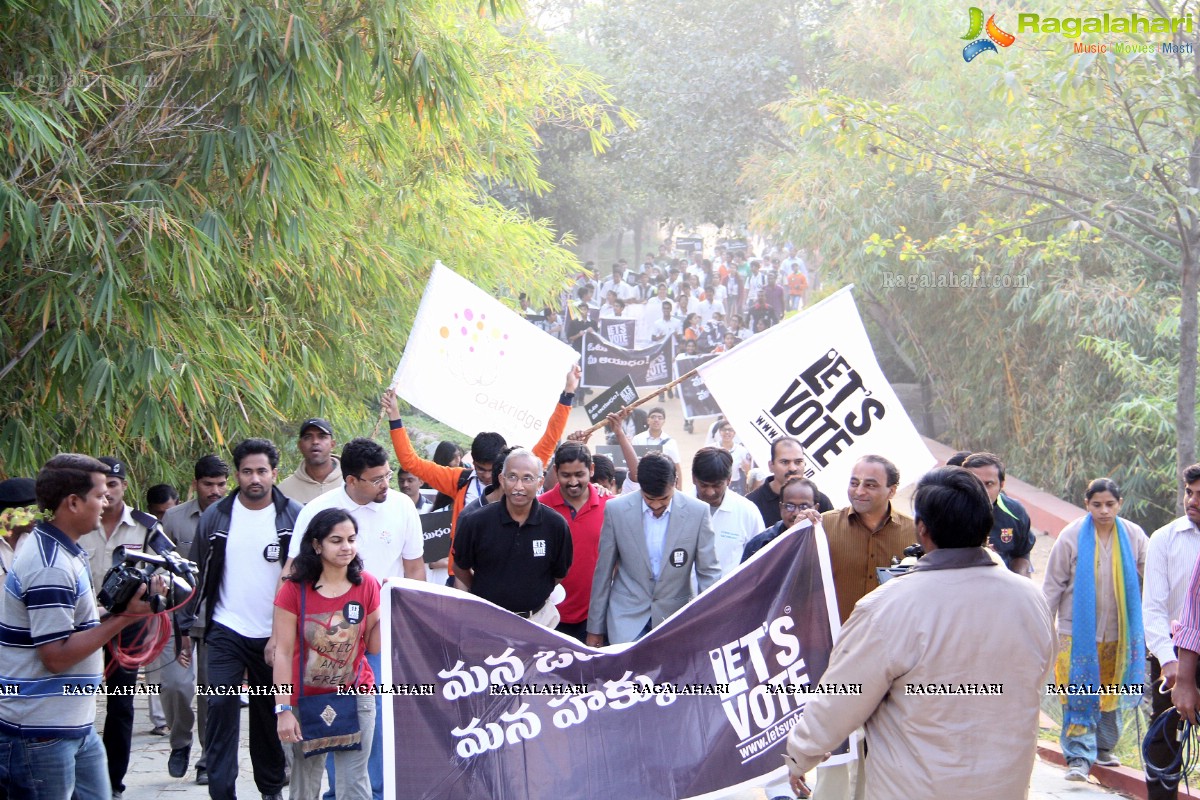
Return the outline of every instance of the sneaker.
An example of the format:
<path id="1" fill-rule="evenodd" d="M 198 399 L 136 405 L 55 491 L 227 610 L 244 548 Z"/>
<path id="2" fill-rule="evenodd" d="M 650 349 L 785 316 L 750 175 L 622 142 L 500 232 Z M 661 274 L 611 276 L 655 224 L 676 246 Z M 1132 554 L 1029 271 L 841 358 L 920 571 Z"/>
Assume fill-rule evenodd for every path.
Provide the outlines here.
<path id="1" fill-rule="evenodd" d="M 1095 761 L 1095 765 L 1109 767 L 1117 767 L 1122 764 L 1116 756 L 1109 750 L 1099 750 Z"/>
<path id="2" fill-rule="evenodd" d="M 207 786 L 209 782 L 208 774 L 206 769 L 201 767 L 197 767 L 195 783 L 198 785 Z"/>
<path id="3" fill-rule="evenodd" d="M 1069 781 L 1077 781 L 1082 782 L 1087 781 L 1089 771 L 1089 767 L 1086 761 L 1082 759 L 1072 759 L 1069 763 L 1069 767 L 1064 778 Z"/>
<path id="4" fill-rule="evenodd" d="M 168 774 L 174 778 L 181 778 L 186 774 L 190 757 L 190 746 L 172 749 L 168 761 Z"/>
<path id="5" fill-rule="evenodd" d="M 151 729 L 150 735 L 159 736 L 166 736 L 170 734 L 170 727 L 166 725 L 159 725 Z"/>

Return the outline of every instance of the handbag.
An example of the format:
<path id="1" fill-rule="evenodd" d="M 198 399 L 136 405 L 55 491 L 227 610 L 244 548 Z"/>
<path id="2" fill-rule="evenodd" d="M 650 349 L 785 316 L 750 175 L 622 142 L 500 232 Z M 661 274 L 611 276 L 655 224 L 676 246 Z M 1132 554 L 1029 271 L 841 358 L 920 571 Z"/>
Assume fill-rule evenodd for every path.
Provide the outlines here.
<path id="1" fill-rule="evenodd" d="M 303 690 L 305 656 L 301 651 L 297 706 L 302 738 L 300 745 L 305 758 L 333 751 L 350 751 L 362 749 L 362 734 L 359 723 L 357 707 L 358 698 L 356 694 L 331 693 L 305 696 Z M 303 648 L 307 645 L 304 636 L 306 587 L 302 585 L 299 625 L 299 640 Z M 356 684 L 361 671 L 354 676 Z"/>

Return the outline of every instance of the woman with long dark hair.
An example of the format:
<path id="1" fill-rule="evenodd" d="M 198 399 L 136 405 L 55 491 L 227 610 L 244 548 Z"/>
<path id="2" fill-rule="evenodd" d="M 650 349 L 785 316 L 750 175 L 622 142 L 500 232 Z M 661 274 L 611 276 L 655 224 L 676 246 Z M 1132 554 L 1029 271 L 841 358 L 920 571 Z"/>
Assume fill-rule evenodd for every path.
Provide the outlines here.
<path id="1" fill-rule="evenodd" d="M 1052 615 L 1058 616 L 1059 648 L 1054 677 L 1059 687 L 1064 713 L 1060 743 L 1068 763 L 1067 780 L 1086 781 L 1092 764 L 1107 766 L 1120 765 L 1112 753 L 1121 733 L 1121 708 L 1135 708 L 1140 701 L 1145 674 L 1145 646 L 1142 620 L 1140 582 L 1143 575 L 1148 539 L 1141 527 L 1118 516 L 1122 500 L 1120 488 L 1110 479 L 1093 479 L 1084 493 L 1088 514 L 1067 525 L 1057 538 L 1050 554 L 1043 589 Z M 1101 687 L 1123 687 L 1119 692 L 1093 693 Z"/>
<path id="2" fill-rule="evenodd" d="M 372 686 L 376 681 L 365 654 L 380 651 L 380 583 L 365 571 L 357 550 L 357 523 L 346 511 L 334 508 L 316 513 L 304 534 L 291 571 L 276 597 L 273 630 L 276 646 L 273 679 L 277 686 L 296 683 L 293 694 L 276 694 L 277 728 L 283 746 L 294 748 L 291 796 L 294 800 L 317 800 L 326 759 L 313 751 L 331 746 L 335 761 L 336 793 L 339 800 L 369 800 L 372 793 L 366 765 L 373 740 L 376 705 L 374 694 L 366 693 L 356 696 L 358 737 L 347 733 L 340 742 L 329 739 L 306 741 L 300 728 L 299 697 L 337 694 L 338 688 Z M 359 743 L 359 749 L 335 749 Z"/>

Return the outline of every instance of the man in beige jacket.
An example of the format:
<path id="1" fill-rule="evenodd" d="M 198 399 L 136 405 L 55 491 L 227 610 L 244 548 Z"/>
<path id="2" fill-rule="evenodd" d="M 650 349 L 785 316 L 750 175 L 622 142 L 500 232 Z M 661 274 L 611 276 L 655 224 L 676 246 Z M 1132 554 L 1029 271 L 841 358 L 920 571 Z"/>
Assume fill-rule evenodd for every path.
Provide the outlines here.
<path id="1" fill-rule="evenodd" d="M 959 800 L 1026 797 L 1034 761 L 1040 700 L 1054 659 L 1054 631 L 1045 599 L 1034 583 L 1010 572 L 984 548 L 992 526 L 991 503 L 981 482 L 958 466 L 934 469 L 921 479 L 913 499 L 917 535 L 927 553 L 910 573 L 894 578 L 859 600 L 842 630 L 821 684 L 862 686 L 859 695 L 814 695 L 788 737 L 789 767 L 797 793 L 808 796 L 802 777 L 860 725 L 865 725 L 868 754 L 865 765 L 867 798 L 921 798 L 925 800 Z"/>

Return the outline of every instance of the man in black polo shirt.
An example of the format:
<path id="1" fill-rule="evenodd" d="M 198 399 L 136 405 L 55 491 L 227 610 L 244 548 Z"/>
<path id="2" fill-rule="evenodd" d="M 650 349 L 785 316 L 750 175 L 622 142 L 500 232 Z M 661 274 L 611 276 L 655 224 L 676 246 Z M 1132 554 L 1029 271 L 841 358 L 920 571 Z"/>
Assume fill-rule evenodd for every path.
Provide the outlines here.
<path id="1" fill-rule="evenodd" d="M 561 515 L 538 502 L 536 497 L 542 481 L 542 463 L 529 450 L 517 449 L 508 454 L 499 478 L 503 496 L 500 502 L 492 503 L 469 515 L 460 516 L 454 550 L 456 587 L 468 591 L 546 627 L 554 627 L 558 622 L 558 610 L 548 599 L 555 586 L 565 577 L 572 561 L 572 545 L 568 523 Z"/>
<path id="2" fill-rule="evenodd" d="M 790 437 L 782 437 L 773 441 L 771 447 L 771 459 L 768 465 L 773 474 L 762 485 L 746 496 L 750 500 L 758 507 L 766 526 L 770 527 L 781 520 L 779 487 L 784 486 L 792 477 L 804 477 L 805 461 L 803 447 L 797 439 Z M 819 491 L 816 496 L 817 510 L 822 513 L 833 510 L 834 506 L 825 494 Z"/>
<path id="3" fill-rule="evenodd" d="M 976 475 L 984 485 L 993 505 L 993 526 L 989 539 L 989 545 L 1002 559 L 1012 572 L 1028 577 L 1032 574 L 1032 566 L 1029 556 L 1035 542 L 1028 513 L 1019 502 L 1003 493 L 1005 474 L 1003 462 L 996 454 L 981 452 L 969 455 L 961 464 L 964 468 Z"/>

